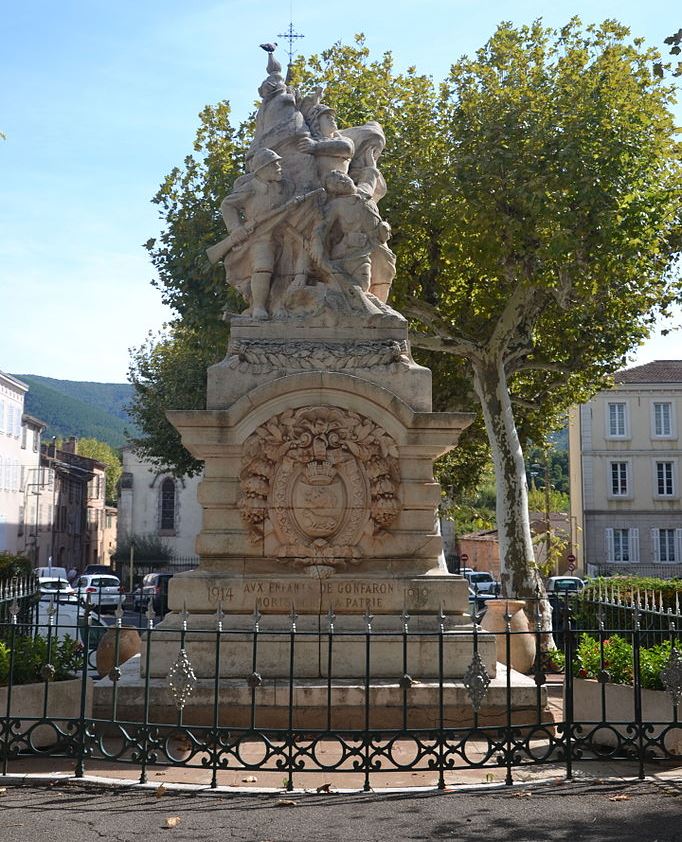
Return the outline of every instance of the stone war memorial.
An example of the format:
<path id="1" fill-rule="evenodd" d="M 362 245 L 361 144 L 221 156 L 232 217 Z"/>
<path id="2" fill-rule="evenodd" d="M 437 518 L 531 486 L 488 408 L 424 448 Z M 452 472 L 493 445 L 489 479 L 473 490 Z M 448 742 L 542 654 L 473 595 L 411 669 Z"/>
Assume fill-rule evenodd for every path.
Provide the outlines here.
<path id="1" fill-rule="evenodd" d="M 152 710 L 174 714 L 167 676 L 190 683 L 183 714 L 186 722 L 209 722 L 215 681 L 220 679 L 221 719 L 235 726 L 247 725 L 255 687 L 260 728 L 286 726 L 290 691 L 294 693 L 294 726 L 321 727 L 331 701 L 334 728 L 360 726 L 368 694 L 372 727 L 400 727 L 405 687 L 409 687 L 410 722 L 419 728 L 437 725 L 441 668 L 445 721 L 452 726 L 472 722 L 471 683 L 488 686 L 479 715 L 490 724 L 503 721 L 507 694 L 506 669 L 497 663 L 495 637 L 472 626 L 467 581 L 446 571 L 437 513 L 441 490 L 433 475 L 433 460 L 455 446 L 472 415 L 432 411 L 431 372 L 412 360 L 406 319 L 386 303 L 397 266 L 379 204 L 388 190 L 379 166 L 386 139 L 378 122 L 340 130 L 320 88 L 304 95 L 288 86 L 271 51 L 245 170 L 221 204 L 226 236 L 207 250 L 210 261 L 223 263 L 227 280 L 248 303 L 243 313 L 230 317 L 230 338 L 225 359 L 208 370 L 206 410 L 167 412 L 185 447 L 206 465 L 198 493 L 204 520 L 197 542 L 199 568 L 173 576 L 169 590 L 169 613 L 157 627 L 136 683 L 127 672 L 119 683 L 119 705 L 140 704 L 134 687 L 150 676 Z M 531 679 L 513 673 L 515 707 L 535 705 L 537 688 Z M 233 632 L 216 650 L 216 622 Z"/>

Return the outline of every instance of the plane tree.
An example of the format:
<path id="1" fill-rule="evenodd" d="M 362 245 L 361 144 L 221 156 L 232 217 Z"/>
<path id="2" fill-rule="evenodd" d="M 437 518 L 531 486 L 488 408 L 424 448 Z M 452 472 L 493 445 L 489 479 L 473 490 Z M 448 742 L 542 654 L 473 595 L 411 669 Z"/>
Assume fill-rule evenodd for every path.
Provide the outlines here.
<path id="1" fill-rule="evenodd" d="M 322 54 L 295 62 L 292 81 L 306 90 L 321 83 L 342 127 L 376 119 L 383 125 L 388 143 L 380 164 L 390 189 L 380 207 L 391 224 L 398 268 L 391 301 L 421 328 L 412 340 L 420 361 L 434 368 L 434 402 L 437 410 L 479 408 L 481 419 L 441 468 L 445 486 L 455 488 L 462 473 L 469 480 L 486 460 L 485 437 L 493 456 L 497 486 L 497 514 L 505 591 L 530 594 L 541 584 L 533 559 L 522 448 L 529 439 L 539 442 L 571 403 L 587 399 L 625 359 L 676 295 L 675 252 L 679 243 L 680 169 L 670 110 L 674 91 L 651 71 L 656 55 L 614 21 L 584 29 L 576 18 L 558 32 L 536 23 L 520 28 L 504 23 L 474 57 L 457 60 L 442 87 L 412 68 L 396 73 L 390 53 L 372 61 L 361 37 L 352 45 L 336 44 Z M 164 417 L 166 408 L 202 408 L 206 367 L 224 356 L 228 330 L 220 312 L 242 310 L 220 271 L 208 263 L 204 249 L 223 235 L 219 206 L 241 169 L 253 121 L 232 128 L 227 102 L 203 110 L 193 152 L 166 177 L 155 199 L 165 224 L 160 238 L 148 242 L 163 298 L 178 314 L 165 337 L 148 340 L 132 357 L 131 378 L 136 390 L 133 413 L 143 433 L 137 444 L 146 457 L 184 472 L 199 470 Z"/>
<path id="2" fill-rule="evenodd" d="M 438 241 L 439 271 L 431 284 L 418 286 L 405 310 L 423 325 L 413 344 L 468 360 L 485 423 L 497 483 L 497 519 L 504 593 L 531 594 L 542 586 L 533 553 L 528 513 L 525 469 L 517 419 L 520 407 L 531 422 L 544 412 L 552 414 L 597 389 L 647 335 L 656 316 L 679 295 L 676 252 L 679 246 L 681 170 L 671 111 L 674 90 L 651 72 L 655 54 L 615 21 L 584 28 L 576 18 L 558 32 L 537 23 L 523 28 L 503 23 L 482 50 L 455 63 L 438 101 L 438 126 L 446 147 L 433 207 L 443 222 Z"/>

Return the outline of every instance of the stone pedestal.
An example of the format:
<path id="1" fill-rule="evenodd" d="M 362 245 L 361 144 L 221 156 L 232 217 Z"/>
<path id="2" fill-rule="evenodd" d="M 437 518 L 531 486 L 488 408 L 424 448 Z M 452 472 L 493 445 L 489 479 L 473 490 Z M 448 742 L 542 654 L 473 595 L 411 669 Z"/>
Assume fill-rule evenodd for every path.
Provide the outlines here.
<path id="1" fill-rule="evenodd" d="M 411 361 L 405 320 L 396 314 L 383 316 L 376 325 L 333 327 L 312 323 L 233 321 L 227 358 L 208 372 L 208 410 L 168 413 L 188 449 L 206 465 L 199 493 L 205 519 L 196 546 L 202 562 L 197 570 L 176 575 L 169 583 L 169 613 L 154 638 L 150 673 L 163 678 L 178 655 L 183 609 L 189 613 L 185 646 L 197 677 L 209 678 L 215 671 L 215 616 L 218 609 L 225 613 L 224 628 L 245 633 L 228 637 L 218 666 L 222 678 L 243 677 L 252 672 L 251 645 L 254 612 L 261 614 L 257 672 L 266 679 L 288 676 L 291 614 L 297 614 L 295 677 L 309 679 L 328 676 L 324 618 L 332 611 L 336 633 L 333 678 L 358 679 L 365 674 L 365 614 L 373 615 L 372 631 L 395 635 L 373 640 L 372 677 L 400 677 L 404 672 L 400 639 L 405 614 L 410 616 L 410 632 L 431 632 L 434 636 L 410 637 L 408 656 L 417 675 L 426 679 L 438 678 L 438 613 L 446 615 L 445 673 L 449 678 L 463 677 L 473 653 L 467 582 L 446 572 L 436 510 L 441 491 L 433 476 L 433 459 L 454 446 L 471 415 L 431 412 L 431 372 Z M 494 638 L 481 634 L 478 647 L 490 676 L 495 674 Z"/>

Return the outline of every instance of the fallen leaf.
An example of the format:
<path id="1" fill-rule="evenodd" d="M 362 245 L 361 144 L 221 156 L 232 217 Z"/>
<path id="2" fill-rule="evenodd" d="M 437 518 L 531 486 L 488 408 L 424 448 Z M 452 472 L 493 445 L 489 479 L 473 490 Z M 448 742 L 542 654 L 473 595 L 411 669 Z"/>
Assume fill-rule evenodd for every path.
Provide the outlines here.
<path id="1" fill-rule="evenodd" d="M 630 796 L 626 794 L 619 794 L 609 797 L 610 802 L 611 801 L 621 801 L 630 800 Z"/>
<path id="2" fill-rule="evenodd" d="M 514 793 L 514 797 L 531 797 L 533 793 L 530 791 L 521 791 L 523 792 L 518 792 Z"/>
<path id="3" fill-rule="evenodd" d="M 174 828 L 178 826 L 181 821 L 181 817 L 177 816 L 167 817 L 165 820 L 165 828 Z"/>
<path id="4" fill-rule="evenodd" d="M 0 795 L 6 794 L 7 790 L 6 787 L 1 787 L 0 790 Z"/>
<path id="5" fill-rule="evenodd" d="M 325 783 L 317 787 L 316 792 L 319 793 L 324 793 L 329 794 L 331 791 L 331 783 Z"/>
<path id="6" fill-rule="evenodd" d="M 289 799 L 279 799 L 275 802 L 275 806 L 280 807 L 297 807 L 297 802 L 293 800 Z"/>
<path id="7" fill-rule="evenodd" d="M 159 798 L 165 795 L 167 790 L 166 789 L 163 783 L 159 785 L 159 786 L 155 791 L 155 797 Z"/>
<path id="8" fill-rule="evenodd" d="M 256 776 L 248 776 L 244 778 L 243 777 L 242 782 L 249 783 L 253 783 L 258 781 L 256 780 L 258 780 Z"/>

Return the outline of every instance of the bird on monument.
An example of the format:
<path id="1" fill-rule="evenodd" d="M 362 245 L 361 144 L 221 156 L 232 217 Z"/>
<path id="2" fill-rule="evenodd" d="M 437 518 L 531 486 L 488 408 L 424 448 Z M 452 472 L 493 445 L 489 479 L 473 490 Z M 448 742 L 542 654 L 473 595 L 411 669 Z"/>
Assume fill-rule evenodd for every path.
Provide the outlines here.
<path id="1" fill-rule="evenodd" d="M 274 52 L 276 47 L 277 47 L 277 42 L 273 42 L 275 43 L 264 43 L 259 45 L 263 50 L 269 53 L 273 53 Z"/>

